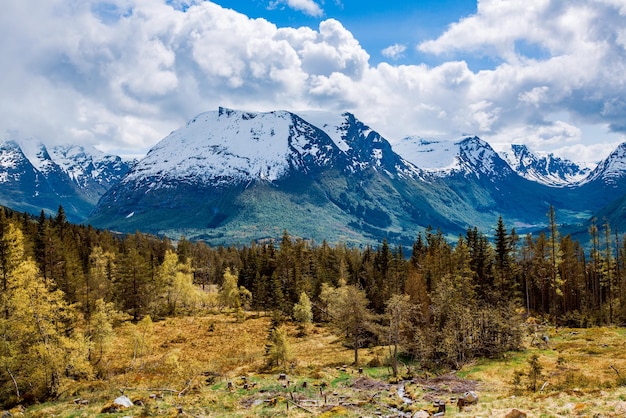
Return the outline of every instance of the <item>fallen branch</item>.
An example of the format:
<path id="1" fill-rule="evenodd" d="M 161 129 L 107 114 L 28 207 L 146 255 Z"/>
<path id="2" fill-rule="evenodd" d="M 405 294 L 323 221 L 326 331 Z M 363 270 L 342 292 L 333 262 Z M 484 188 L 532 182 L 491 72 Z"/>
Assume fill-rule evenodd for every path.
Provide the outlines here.
<path id="1" fill-rule="evenodd" d="M 622 378 L 620 374 L 618 369 L 613 365 L 608 366 L 615 371 L 617 375 L 619 380 L 622 380 Z"/>
<path id="2" fill-rule="evenodd" d="M 316 415 L 317 415 L 315 412 L 301 405 L 297 402 L 291 400 L 287 398 L 285 398 L 288 404 L 290 403 L 298 407 L 311 414 Z"/>
<path id="3" fill-rule="evenodd" d="M 132 391 L 146 391 L 161 392 L 180 393 L 181 391 L 173 389 L 165 388 L 132 388 L 126 387 L 121 389 L 122 393 L 123 392 L 127 390 Z"/>

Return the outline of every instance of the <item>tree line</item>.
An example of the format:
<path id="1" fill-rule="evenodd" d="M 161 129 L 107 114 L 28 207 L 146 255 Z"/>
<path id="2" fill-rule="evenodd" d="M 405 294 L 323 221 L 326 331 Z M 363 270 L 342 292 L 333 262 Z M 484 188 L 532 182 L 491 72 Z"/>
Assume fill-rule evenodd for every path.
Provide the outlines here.
<path id="1" fill-rule="evenodd" d="M 117 323 L 128 320 L 138 323 L 178 315 L 191 315 L 218 309 L 229 309 L 241 315 L 245 309 L 271 313 L 277 317 L 332 325 L 354 350 L 357 364 L 359 347 L 369 344 L 387 344 L 395 373 L 401 352 L 420 362 L 423 367 L 457 367 L 477 356 L 495 357 L 520 346 L 524 316 L 563 325 L 581 327 L 608 324 L 623 324 L 626 319 L 626 239 L 611 231 L 608 222 L 599 227 L 594 223 L 589 229 L 589 243 L 581 243 L 560 234 L 553 207 L 547 215 L 547 231 L 521 237 L 498 218 L 493 239 L 473 227 L 450 243 L 441 231 L 429 228 L 418 234 L 410 250 L 384 242 L 355 249 L 344 244 L 315 243 L 284 234 L 280 240 L 239 246 L 214 247 L 180 238 L 177 242 L 141 233 L 123 235 L 69 223 L 61 206 L 56 215 L 35 217 L 1 208 L 0 218 L 0 399 L 39 399 L 57 395 L 63 380 L 98 375 L 101 359 Z"/>

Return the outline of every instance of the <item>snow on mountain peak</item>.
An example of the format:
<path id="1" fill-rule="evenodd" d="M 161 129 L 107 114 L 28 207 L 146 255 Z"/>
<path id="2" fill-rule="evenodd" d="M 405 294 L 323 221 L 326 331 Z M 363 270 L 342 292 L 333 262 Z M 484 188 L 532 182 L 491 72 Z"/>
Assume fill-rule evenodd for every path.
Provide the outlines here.
<path id="1" fill-rule="evenodd" d="M 594 169 L 582 183 L 586 183 L 594 180 L 601 179 L 607 184 L 611 185 L 615 185 L 617 181 L 626 176 L 626 143 L 622 143 L 603 161 Z"/>
<path id="2" fill-rule="evenodd" d="M 284 175 L 290 167 L 304 164 L 302 159 L 311 158 L 320 164 L 327 163 L 328 156 L 338 152 L 332 141 L 325 136 L 316 142 L 311 142 L 309 138 L 323 136 L 322 132 L 292 113 L 285 111 L 278 111 L 263 113 L 246 112 L 223 108 L 217 111 L 202 113 L 196 116 L 182 128 L 173 132 L 153 147 L 124 181 L 129 182 L 139 178 L 149 178 L 153 188 L 161 187 L 170 179 L 185 179 L 189 181 L 206 182 L 210 180 L 214 182 L 247 181 L 258 179 L 268 181 L 275 181 Z"/>
<path id="3" fill-rule="evenodd" d="M 477 137 L 467 137 L 456 141 L 442 140 L 432 140 L 414 136 L 404 138 L 392 148 L 405 159 L 421 169 L 434 174 L 444 176 L 457 172 L 483 174 L 497 174 L 497 155 L 489 145 Z"/>
<path id="4" fill-rule="evenodd" d="M 416 136 L 411 136 L 403 139 L 398 143 L 393 146 L 394 151 L 400 155 L 406 160 L 412 163 L 418 167 L 429 172 L 441 173 L 448 172 L 458 167 L 458 160 L 457 156 L 459 149 L 458 145 L 451 141 L 431 140 Z"/>
<path id="5" fill-rule="evenodd" d="M 323 131 L 329 136 L 341 151 L 346 152 L 350 150 L 350 146 L 344 139 L 348 126 L 348 122 L 346 118 L 347 113 L 339 114 L 326 111 L 301 111 L 295 113 L 300 117 Z"/>
<path id="6" fill-rule="evenodd" d="M 513 170 L 526 179 L 540 183 L 548 186 L 557 187 L 564 187 L 579 183 L 584 180 L 589 173 L 590 169 L 579 165 L 571 161 L 562 159 L 553 155 L 552 153 L 541 155 L 536 154 L 529 150 L 526 145 L 514 144 L 500 152 L 501 157 L 506 161 Z"/>
<path id="7" fill-rule="evenodd" d="M 51 159 L 46 147 L 40 140 L 33 138 L 19 138 L 15 140 L 21 149 L 25 157 L 30 161 L 34 168 L 35 168 L 41 172 L 46 173 L 54 170 L 54 163 Z"/>

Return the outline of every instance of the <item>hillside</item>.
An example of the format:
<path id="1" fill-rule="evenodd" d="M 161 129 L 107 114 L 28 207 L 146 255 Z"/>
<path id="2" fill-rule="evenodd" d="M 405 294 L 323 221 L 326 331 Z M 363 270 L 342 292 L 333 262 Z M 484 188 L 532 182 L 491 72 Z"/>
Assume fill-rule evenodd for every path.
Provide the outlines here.
<path id="1" fill-rule="evenodd" d="M 406 416 L 420 410 L 435 411 L 435 401 L 446 402 L 446 417 L 503 416 L 515 408 L 532 416 L 585 416 L 589 414 L 616 417 L 626 414 L 626 386 L 619 386 L 615 370 L 626 370 L 621 341 L 626 337 L 623 329 L 558 329 L 529 326 L 525 351 L 509 353 L 503 360 L 484 360 L 449 374 L 436 375 L 419 370 L 417 363 L 406 363 L 414 372 L 398 381 L 393 380 L 388 367 L 374 365 L 388 357 L 387 346 L 363 349 L 363 372 L 350 365 L 351 352 L 323 327 L 315 327 L 306 337 L 299 336 L 296 328 L 290 325 L 288 335 L 294 367 L 266 369 L 264 352 L 270 318 L 249 314 L 244 322 L 237 323 L 231 315 L 219 315 L 170 319 L 154 324 L 147 352 L 138 358 L 133 357 L 132 336 L 136 327 L 128 323 L 118 329 L 113 352 L 106 358 L 107 376 L 105 380 L 68 388 L 68 393 L 56 401 L 30 407 L 24 412 L 32 417 L 116 416 L 102 413 L 122 391 L 135 404 L 129 408 L 117 407 L 118 415 L 150 416 L 156 414 L 195 416 L 299 416 L 352 417 L 382 415 Z M 547 382 L 543 391 L 534 393 L 525 388 L 527 377 L 522 377 L 519 386 L 514 384 L 515 373 L 528 371 L 528 360 L 535 354 L 542 368 L 540 385 Z M 479 395 L 478 403 L 459 410 L 455 401 L 467 391 L 473 391 Z M 550 336 L 549 346 L 531 344 L 536 331 Z M 287 371 L 287 381 L 278 380 L 279 373 Z"/>

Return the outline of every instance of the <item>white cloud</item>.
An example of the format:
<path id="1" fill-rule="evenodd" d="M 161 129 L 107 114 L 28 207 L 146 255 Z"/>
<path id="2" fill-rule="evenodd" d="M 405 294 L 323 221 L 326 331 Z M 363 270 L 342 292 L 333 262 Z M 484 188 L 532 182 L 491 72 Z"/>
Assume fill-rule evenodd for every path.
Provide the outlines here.
<path id="1" fill-rule="evenodd" d="M 262 19 L 254 19 L 205 1 L 177 2 L 174 7 L 161 0 L 87 0 L 79 2 L 51 0 L 33 8 L 21 1 L 8 1 L 0 17 L 0 38 L 11 41 L 0 43 L 3 75 L 0 79 L 0 132 L 18 131 L 56 142 L 80 141 L 127 153 L 141 152 L 198 113 L 224 106 L 253 110 L 320 109 L 351 112 L 392 140 L 411 134 L 453 138 L 468 132 L 493 141 L 515 140 L 539 148 L 554 149 L 598 142 L 607 130 L 626 133 L 626 8 L 621 0 L 578 0 L 574 2 L 543 0 L 480 0 L 477 13 L 451 25 L 439 38 L 420 44 L 421 52 L 443 57 L 438 66 L 381 64 L 370 66 L 368 53 L 341 23 L 329 18 L 316 28 L 280 28 Z M 468 54 L 493 57 L 499 66 L 474 72 L 462 58 Z M 401 44 L 385 49 L 390 60 L 405 52 Z M 579 126 L 597 126 L 592 136 Z M 617 139 L 617 134 L 608 138 L 612 145 Z M 299 6 L 318 4 L 307 0 Z M 284 6 L 297 7 L 292 1 Z"/>
<path id="2" fill-rule="evenodd" d="M 323 9 L 313 0 L 274 0 L 270 1 L 269 8 L 274 9 L 280 7 L 281 5 L 285 5 L 295 10 L 300 11 L 308 15 L 315 17 L 322 17 L 324 13 Z"/>
<path id="3" fill-rule="evenodd" d="M 386 48 L 381 51 L 382 55 L 393 60 L 396 60 L 403 57 L 405 52 L 407 48 L 406 45 L 399 44 L 395 44 Z"/>

